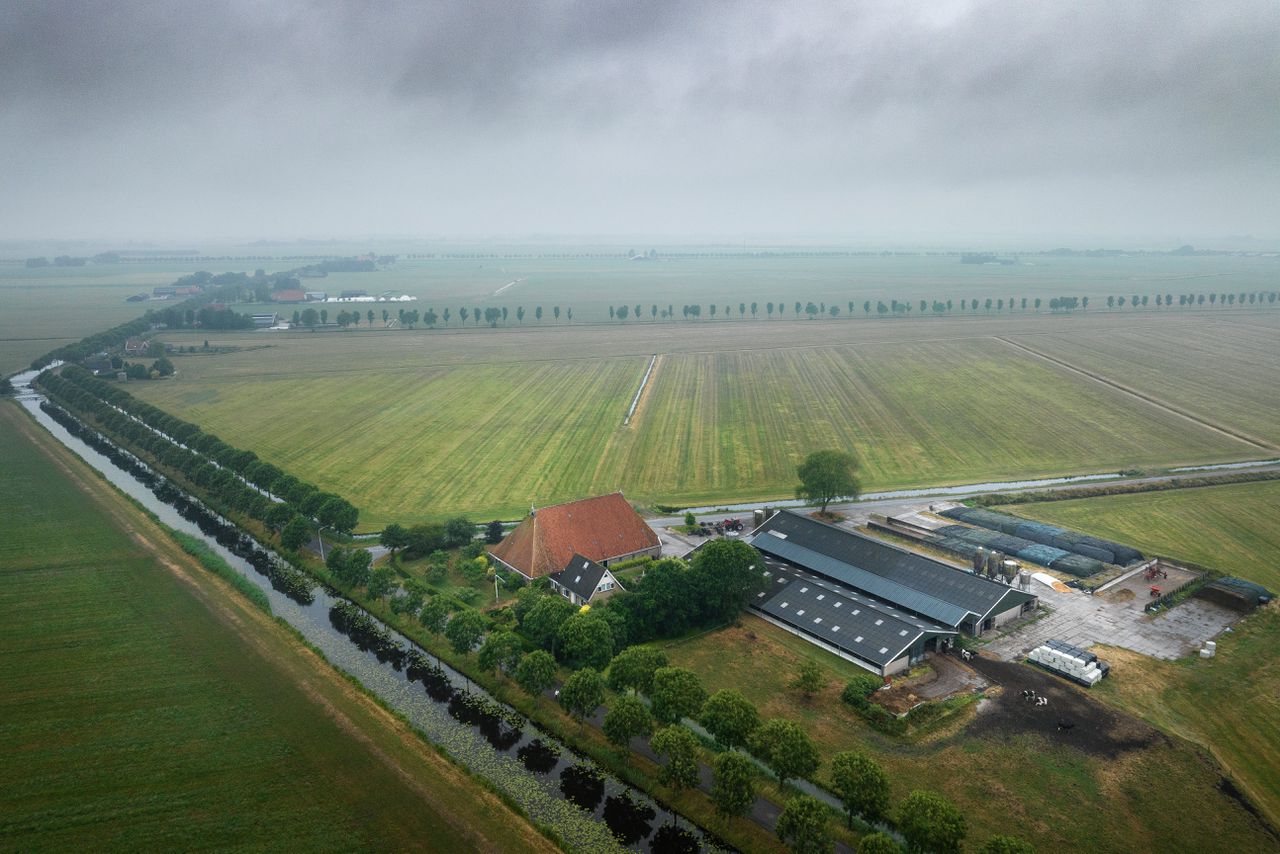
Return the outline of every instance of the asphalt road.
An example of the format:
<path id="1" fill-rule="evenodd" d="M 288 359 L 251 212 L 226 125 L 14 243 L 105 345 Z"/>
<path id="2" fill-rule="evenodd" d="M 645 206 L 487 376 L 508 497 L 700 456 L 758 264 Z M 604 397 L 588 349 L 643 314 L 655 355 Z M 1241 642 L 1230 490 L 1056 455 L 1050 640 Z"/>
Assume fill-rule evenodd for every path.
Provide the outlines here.
<path id="1" fill-rule="evenodd" d="M 827 508 L 855 522 L 864 522 L 871 513 L 891 515 L 935 501 L 948 500 L 959 501 L 975 497 L 977 493 L 969 495 L 949 495 L 941 492 L 932 496 L 926 495 L 904 498 L 876 499 L 832 504 Z M 1076 482 L 1054 485 L 990 490 L 1005 493 L 1060 491 L 1092 486 L 1153 483 L 1158 481 L 1191 479 L 1220 474 L 1266 471 L 1280 471 L 1280 464 L 1271 463 L 1252 467 L 1225 470 L 1188 472 L 1129 478 L 1118 478 L 1099 481 Z M 750 519 L 751 510 L 723 511 L 711 513 L 695 514 L 698 520 L 710 522 L 730 517 Z M 646 520 L 652 527 L 665 527 L 684 524 L 684 514 L 670 516 L 650 517 Z"/>

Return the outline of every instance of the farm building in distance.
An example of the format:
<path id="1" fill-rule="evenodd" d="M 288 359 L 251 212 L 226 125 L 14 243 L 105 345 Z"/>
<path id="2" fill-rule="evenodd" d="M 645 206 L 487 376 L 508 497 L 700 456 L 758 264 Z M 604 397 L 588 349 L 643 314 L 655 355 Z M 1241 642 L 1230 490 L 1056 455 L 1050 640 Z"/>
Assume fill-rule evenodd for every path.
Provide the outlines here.
<path id="1" fill-rule="evenodd" d="M 575 553 L 564 570 L 548 575 L 552 590 L 566 598 L 574 605 L 584 605 L 607 598 L 617 591 L 624 589 L 605 566 Z"/>
<path id="2" fill-rule="evenodd" d="M 660 557 L 661 545 L 656 534 L 619 492 L 533 510 L 508 536 L 490 549 L 490 556 L 496 563 L 531 580 L 567 570 L 576 556 L 605 565 L 641 556 Z"/>
<path id="3" fill-rule="evenodd" d="M 907 668 L 963 633 L 978 636 L 1035 610 L 1038 598 L 1029 592 L 975 575 L 882 541 L 813 520 L 793 511 L 780 511 L 758 528 L 748 540 L 764 557 L 767 585 L 751 605 L 766 619 L 884 677 Z"/>

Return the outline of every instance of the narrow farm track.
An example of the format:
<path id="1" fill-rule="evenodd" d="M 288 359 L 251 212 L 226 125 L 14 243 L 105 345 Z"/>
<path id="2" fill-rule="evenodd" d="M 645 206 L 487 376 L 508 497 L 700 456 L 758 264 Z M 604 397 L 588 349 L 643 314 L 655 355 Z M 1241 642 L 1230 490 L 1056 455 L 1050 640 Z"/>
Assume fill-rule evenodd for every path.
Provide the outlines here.
<path id="1" fill-rule="evenodd" d="M 997 340 L 1013 348 L 1023 351 L 1066 370 L 1088 378 L 1202 427 L 1262 450 L 1271 452 L 1280 451 L 1280 446 L 1257 438 L 1212 421 L 1176 406 L 1166 401 L 1134 389 L 1129 386 L 1092 371 L 1079 367 L 1024 344 L 997 335 Z"/>

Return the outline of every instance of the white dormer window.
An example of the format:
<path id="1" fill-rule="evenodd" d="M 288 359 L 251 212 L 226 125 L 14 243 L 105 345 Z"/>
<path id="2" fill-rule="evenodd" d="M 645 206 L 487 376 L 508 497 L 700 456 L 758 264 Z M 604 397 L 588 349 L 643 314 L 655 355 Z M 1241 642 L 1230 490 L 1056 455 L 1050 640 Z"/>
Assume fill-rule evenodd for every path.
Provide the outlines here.
<path id="1" fill-rule="evenodd" d="M 789 602 L 785 602 L 781 603 L 780 608 L 784 609 L 788 607 Z"/>
<path id="2" fill-rule="evenodd" d="M 881 647 L 879 651 L 879 653 L 883 655 L 884 654 L 888 652 L 888 648 L 886 647 Z"/>
<path id="3" fill-rule="evenodd" d="M 862 636 L 857 636 L 854 641 L 856 643 L 860 643 L 863 641 L 864 637 Z"/>
<path id="4" fill-rule="evenodd" d="M 875 625 L 878 626 L 882 625 L 884 621 L 882 620 L 884 619 L 878 619 L 875 621 Z"/>
<path id="5" fill-rule="evenodd" d="M 821 601 L 825 598 L 825 594 L 820 594 L 816 597 L 818 601 Z"/>
<path id="6" fill-rule="evenodd" d="M 809 587 L 805 586 L 807 587 L 802 587 L 800 593 L 804 593 L 808 592 Z"/>
<path id="7" fill-rule="evenodd" d="M 835 602 L 833 606 L 834 608 L 838 608 L 842 607 L 842 602 L 838 601 L 836 602 Z"/>
<path id="8" fill-rule="evenodd" d="M 834 625 L 836 626 L 831 627 L 831 631 L 834 632 L 839 632 L 840 630 L 840 626 L 838 625 Z"/>
<path id="9" fill-rule="evenodd" d="M 798 617 L 799 616 L 803 616 L 805 612 L 802 608 L 796 612 Z"/>
<path id="10" fill-rule="evenodd" d="M 817 617 L 813 620 L 814 624 L 819 624 L 823 621 L 821 617 Z"/>

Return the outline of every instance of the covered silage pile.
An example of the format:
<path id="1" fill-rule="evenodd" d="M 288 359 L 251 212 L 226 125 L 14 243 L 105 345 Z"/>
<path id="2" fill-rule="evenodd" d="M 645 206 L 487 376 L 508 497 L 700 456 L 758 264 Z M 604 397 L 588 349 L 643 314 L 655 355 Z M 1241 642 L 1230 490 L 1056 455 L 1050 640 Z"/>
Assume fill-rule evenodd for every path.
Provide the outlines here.
<path id="1" fill-rule="evenodd" d="M 962 522 L 1021 539 L 1051 547 L 1096 561 L 1124 566 L 1144 559 L 1143 554 L 1130 546 L 1062 528 L 983 508 L 959 507 L 943 511 L 942 515 Z"/>
<path id="2" fill-rule="evenodd" d="M 1079 577 L 1088 577 L 1103 570 L 1105 565 L 1099 560 L 1072 553 L 1062 549 L 1037 543 L 1018 537 L 982 528 L 974 528 L 962 525 L 950 525 L 939 529 L 924 541 L 930 544 L 966 558 L 971 558 L 980 547 L 1058 570 Z"/>

